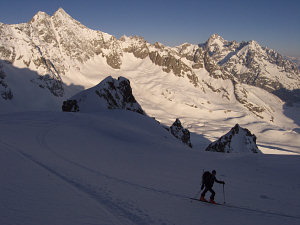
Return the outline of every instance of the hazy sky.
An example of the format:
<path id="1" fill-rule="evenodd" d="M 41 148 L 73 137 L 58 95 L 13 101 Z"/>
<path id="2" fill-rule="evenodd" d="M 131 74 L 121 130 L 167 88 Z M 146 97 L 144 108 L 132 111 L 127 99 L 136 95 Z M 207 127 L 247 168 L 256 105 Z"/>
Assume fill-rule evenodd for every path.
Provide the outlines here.
<path id="1" fill-rule="evenodd" d="M 51 15 L 60 7 L 61 7 L 75 19 L 79 21 L 87 27 L 105 32 L 119 37 L 125 34 L 142 36 L 148 41 L 152 43 L 157 41 L 170 46 L 174 46 L 187 42 L 196 44 L 205 42 L 211 34 L 216 33 L 223 37 L 224 39 L 242 41 L 255 40 L 262 45 L 276 50 L 281 54 L 300 57 L 300 0 L 208 0 L 204 1 L 200 0 L 186 0 L 182 1 L 174 0 L 104 0 L 16 0 L 0 0 L 0 22 L 9 24 L 25 22 L 29 21 L 37 11 L 43 11 Z"/>

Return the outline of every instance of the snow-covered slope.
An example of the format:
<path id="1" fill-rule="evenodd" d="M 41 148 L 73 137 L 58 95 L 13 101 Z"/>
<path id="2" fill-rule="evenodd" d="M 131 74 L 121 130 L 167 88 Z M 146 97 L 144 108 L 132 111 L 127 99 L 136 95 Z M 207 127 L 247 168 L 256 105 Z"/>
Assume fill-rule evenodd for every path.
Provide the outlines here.
<path id="1" fill-rule="evenodd" d="M 293 225 L 299 224 L 300 218 L 299 169 L 300 157 L 294 156 L 251 154 L 223 154 L 193 150 L 178 141 L 166 130 L 153 119 L 133 112 L 122 110 L 105 110 L 96 114 L 84 113 L 44 112 L 0 113 L 0 180 L 0 224 L 29 225 L 44 224 L 61 225 L 86 224 L 109 225 L 183 225 L 215 224 L 226 225 L 263 225 L 267 224 L 280 225 L 284 224 Z M 225 181 L 225 200 L 228 207 L 211 205 L 189 200 L 189 197 L 199 197 L 202 170 L 217 170 L 217 178 Z M 223 203 L 224 199 L 222 185 L 214 184 L 217 202 Z"/>
<path id="2" fill-rule="evenodd" d="M 217 139 L 237 123 L 256 134 L 259 147 L 265 151 L 299 152 L 299 119 L 295 115 L 299 114 L 299 107 L 294 102 L 298 99 L 299 81 L 299 71 L 294 65 L 272 50 L 260 46 L 254 41 L 245 42 L 227 41 L 217 35 L 212 35 L 206 43 L 195 45 L 186 43 L 173 48 L 165 46 L 160 43 L 151 44 L 140 37 L 121 37 L 118 41 L 114 36 L 87 28 L 75 20 L 61 8 L 51 16 L 39 11 L 28 23 L 9 25 L 0 23 L 0 111 L 20 111 L 33 110 L 60 111 L 63 101 L 84 90 L 95 86 L 108 76 L 115 78 L 122 76 L 128 78 L 132 87 L 133 95 L 147 114 L 170 127 L 176 118 L 180 119 L 183 125 L 191 131 L 191 141 L 196 149 L 204 150 L 209 143 Z"/>
<path id="3" fill-rule="evenodd" d="M 292 57 L 286 56 L 287 59 L 295 63 L 298 67 L 300 70 L 300 57 Z"/>

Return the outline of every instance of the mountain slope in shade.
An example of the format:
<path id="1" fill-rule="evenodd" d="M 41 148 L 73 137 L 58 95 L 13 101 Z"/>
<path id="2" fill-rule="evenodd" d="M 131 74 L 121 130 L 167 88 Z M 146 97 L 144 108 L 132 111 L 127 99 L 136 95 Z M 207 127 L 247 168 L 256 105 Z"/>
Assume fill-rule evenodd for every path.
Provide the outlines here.
<path id="1" fill-rule="evenodd" d="M 299 156 L 252 154 L 217 154 L 193 150 L 177 141 L 153 119 L 130 111 L 105 109 L 97 113 L 33 112 L 1 113 L 0 126 L 0 167 L 1 171 L 0 204 L 0 224 L 24 224 L 28 225 L 45 224 L 59 225 L 63 224 L 136 225 L 180 225 L 184 224 L 197 225 L 204 220 L 207 225 L 225 225 L 240 224 L 242 220 L 244 225 L 280 225 L 285 224 L 298 225 L 300 216 L 299 194 Z M 226 203 L 235 207 L 214 206 L 196 202 L 191 202 L 190 197 L 199 197 L 202 170 L 217 170 L 217 178 L 225 181 L 225 191 Z M 223 186 L 215 183 L 216 201 L 223 203 Z M 281 194 L 283 189 L 288 194 Z"/>

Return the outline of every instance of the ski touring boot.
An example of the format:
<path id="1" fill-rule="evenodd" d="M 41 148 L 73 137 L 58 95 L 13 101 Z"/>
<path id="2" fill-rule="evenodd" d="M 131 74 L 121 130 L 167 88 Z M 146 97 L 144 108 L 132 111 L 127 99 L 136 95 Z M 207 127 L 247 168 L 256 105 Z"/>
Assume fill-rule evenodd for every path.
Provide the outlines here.
<path id="1" fill-rule="evenodd" d="M 203 197 L 205 196 L 201 196 L 200 199 L 200 201 L 207 202 L 209 202 Z"/>
<path id="2" fill-rule="evenodd" d="M 209 203 L 213 204 L 217 204 L 216 203 L 213 199 L 210 199 Z"/>

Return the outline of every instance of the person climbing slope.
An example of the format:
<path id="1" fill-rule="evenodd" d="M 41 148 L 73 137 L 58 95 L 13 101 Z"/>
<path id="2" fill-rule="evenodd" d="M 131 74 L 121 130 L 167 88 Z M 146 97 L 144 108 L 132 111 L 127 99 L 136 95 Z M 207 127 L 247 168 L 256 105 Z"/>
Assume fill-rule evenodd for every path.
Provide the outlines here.
<path id="1" fill-rule="evenodd" d="M 220 181 L 216 179 L 216 172 L 214 169 L 211 174 L 209 171 L 204 172 L 202 178 L 202 182 L 201 191 L 205 187 L 204 191 L 201 194 L 200 201 L 208 202 L 205 198 L 205 195 L 207 191 L 210 191 L 211 193 L 210 200 L 209 202 L 215 204 L 217 203 L 214 200 L 215 195 L 215 191 L 212 188 L 215 182 L 222 184 L 226 184 L 225 183 L 224 181 Z"/>

